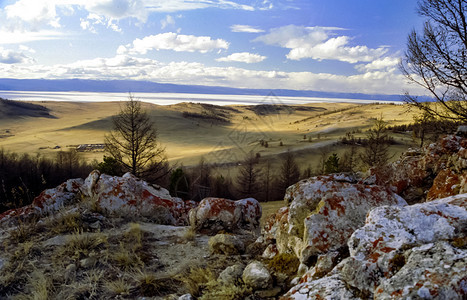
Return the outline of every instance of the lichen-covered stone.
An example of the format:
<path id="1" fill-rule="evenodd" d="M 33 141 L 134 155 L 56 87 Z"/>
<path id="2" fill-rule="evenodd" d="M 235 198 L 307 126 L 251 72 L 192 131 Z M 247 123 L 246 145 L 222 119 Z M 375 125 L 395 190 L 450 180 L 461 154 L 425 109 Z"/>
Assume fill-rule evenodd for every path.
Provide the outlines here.
<path id="1" fill-rule="evenodd" d="M 355 297 L 353 293 L 348 289 L 345 283 L 337 273 L 335 275 L 327 277 L 312 281 L 303 282 L 295 286 L 291 289 L 283 296 L 279 299 L 284 300 L 296 300 L 319 299 L 362 299 L 358 297 Z"/>
<path id="2" fill-rule="evenodd" d="M 368 215 L 365 225 L 354 232 L 348 242 L 350 257 L 346 258 L 324 277 L 316 280 L 310 271 L 303 276 L 299 284 L 289 291 L 286 299 L 301 299 L 297 295 L 310 295 L 306 290 L 320 291 L 320 296 L 326 295 L 327 290 L 336 289 L 344 293 L 349 290 L 354 296 L 359 295 L 376 299 L 407 299 L 411 298 L 436 299 L 464 299 L 467 294 L 467 252 L 465 248 L 467 216 L 467 194 L 463 194 L 405 207 L 385 206 L 373 209 Z"/>
<path id="3" fill-rule="evenodd" d="M 84 181 L 80 179 L 70 179 L 55 188 L 45 190 L 33 200 L 32 204 L 20 208 L 9 210 L 1 214 L 0 215 L 0 224 L 9 223 L 14 223 L 21 219 L 22 221 L 31 219 L 35 217 L 39 217 L 59 211 L 63 207 L 74 203 L 78 201 L 78 194 Z"/>
<path id="4" fill-rule="evenodd" d="M 160 224 L 179 225 L 187 224 L 188 220 L 185 203 L 182 199 L 171 197 L 168 191 L 161 187 L 151 185 L 144 181 L 137 178 L 131 174 L 127 173 L 121 177 L 111 176 L 104 174 L 101 175 L 97 172 L 92 172 L 85 181 L 82 189 L 91 199 L 99 210 L 109 215 L 124 217 L 146 217 Z"/>
<path id="5" fill-rule="evenodd" d="M 266 236 L 274 236 L 278 250 L 282 253 L 293 251 L 303 264 L 311 264 L 310 259 L 318 255 L 339 249 L 346 245 L 348 239 L 355 229 L 363 225 L 368 211 L 373 208 L 384 205 L 407 205 L 404 200 L 387 188 L 374 185 L 368 185 L 358 182 L 356 178 L 341 174 L 333 174 L 331 175 L 314 177 L 301 181 L 287 189 L 285 198 L 291 205 L 286 209 L 282 209 L 274 216 L 276 224 L 267 224 L 265 231 Z"/>
<path id="6" fill-rule="evenodd" d="M 214 234 L 221 231 L 236 232 L 244 230 L 255 231 L 259 229 L 259 221 L 261 217 L 261 207 L 258 201 L 252 198 L 245 199 L 234 201 L 222 198 L 216 198 L 210 197 L 202 200 L 196 208 L 190 210 L 189 217 L 190 224 L 196 231 L 206 231 L 209 233 Z"/>
<path id="7" fill-rule="evenodd" d="M 312 267 L 301 277 L 300 282 L 305 282 L 323 277 L 329 273 L 337 264 L 341 256 L 341 254 L 337 251 L 332 251 L 325 254 L 319 255 L 316 262 L 314 266 Z"/>
<path id="8" fill-rule="evenodd" d="M 401 299 L 414 299 L 418 298 L 427 299 L 465 299 L 467 296 L 467 251 L 456 248 L 444 241 L 426 244 L 413 248 L 404 254 L 406 262 L 403 266 L 398 266 L 399 270 L 392 276 L 388 279 L 382 278 L 380 285 L 375 290 L 374 299 L 392 299 L 396 298 Z"/>
<path id="9" fill-rule="evenodd" d="M 430 144 L 426 146 L 414 155 L 414 151 L 402 155 L 400 159 L 382 169 L 370 169 L 370 178 L 377 184 L 390 187 L 397 193 L 407 200 L 408 203 L 416 203 L 425 199 L 426 195 L 426 191 L 430 190 L 428 194 L 427 200 L 431 200 L 467 192 L 466 183 L 467 179 L 467 140 L 465 137 L 449 135 L 441 138 L 439 142 Z"/>

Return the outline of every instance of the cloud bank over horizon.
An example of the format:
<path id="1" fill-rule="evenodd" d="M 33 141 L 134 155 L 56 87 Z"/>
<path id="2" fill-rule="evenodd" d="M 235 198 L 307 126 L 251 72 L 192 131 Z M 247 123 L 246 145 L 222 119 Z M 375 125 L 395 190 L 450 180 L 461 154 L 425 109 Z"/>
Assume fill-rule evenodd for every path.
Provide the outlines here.
<path id="1" fill-rule="evenodd" d="M 409 85 L 397 68 L 405 38 L 413 24 L 408 21 L 401 25 L 398 17 L 408 19 L 401 9 L 415 6 L 400 0 L 369 4 L 364 14 L 357 4 L 350 5 L 343 0 L 333 4 L 318 4 L 276 0 L 269 1 L 185 0 L 166 1 L 154 0 L 9 0 L 0 5 L 0 17 L 4 20 L 0 26 L 0 69 L 4 78 L 18 78 L 68 79 L 73 78 L 105 80 L 112 79 L 142 80 L 166 83 L 212 85 L 245 88 L 271 88 L 341 92 L 400 94 L 407 90 L 422 95 L 424 91 Z"/>

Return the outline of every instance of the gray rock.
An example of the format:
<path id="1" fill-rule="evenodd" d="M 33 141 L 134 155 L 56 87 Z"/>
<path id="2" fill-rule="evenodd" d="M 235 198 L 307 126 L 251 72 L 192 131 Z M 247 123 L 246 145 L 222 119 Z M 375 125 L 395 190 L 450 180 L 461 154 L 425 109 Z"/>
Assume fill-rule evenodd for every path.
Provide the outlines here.
<path id="1" fill-rule="evenodd" d="M 91 256 L 80 260 L 80 266 L 85 269 L 90 268 L 95 266 L 97 262 L 97 259 L 95 257 Z"/>
<path id="2" fill-rule="evenodd" d="M 440 242 L 433 244 L 428 244 L 411 249 L 405 254 L 407 261 L 393 276 L 387 279 L 383 277 L 380 284 L 375 290 L 374 299 L 388 299 L 397 295 L 398 298 L 409 299 L 414 299 L 418 298 L 427 299 L 431 299 L 435 294 L 437 299 L 463 299 L 467 293 L 467 287 L 465 284 L 467 281 L 467 251 L 462 249 L 458 249 L 445 242 Z"/>
<path id="3" fill-rule="evenodd" d="M 221 283 L 225 285 L 235 285 L 237 282 L 242 276 L 245 267 L 239 264 L 237 264 L 232 266 L 228 267 L 219 274 L 218 281 Z"/>
<path id="4" fill-rule="evenodd" d="M 303 180 L 289 187 L 286 192 L 285 199 L 290 203 L 289 207 L 278 212 L 275 222 L 280 224 L 270 226 L 270 230 L 276 242 L 279 253 L 293 252 L 306 265 L 311 266 L 311 258 L 346 246 L 347 241 L 355 230 L 364 225 L 367 212 L 373 208 L 385 205 L 406 205 L 406 201 L 386 187 L 375 185 L 368 185 L 357 182 L 355 178 L 344 174 L 333 174 L 324 176 L 319 176 Z"/>
<path id="5" fill-rule="evenodd" d="M 216 254 L 235 255 L 239 254 L 244 253 L 245 249 L 245 245 L 241 238 L 237 235 L 225 234 L 217 234 L 217 235 L 209 239 L 209 248 L 212 254 Z"/>
<path id="6" fill-rule="evenodd" d="M 274 298 L 279 295 L 281 291 L 282 291 L 280 287 L 276 287 L 269 289 L 265 290 L 261 290 L 255 291 L 255 293 L 254 294 L 262 299 L 269 298 Z"/>
<path id="7" fill-rule="evenodd" d="M 324 277 L 316 279 L 319 268 L 328 271 L 335 262 L 336 254 L 321 257 L 322 262 L 318 263 L 300 279 L 302 283 L 295 286 L 285 295 L 286 299 L 297 299 L 314 298 L 318 295 L 331 299 L 352 299 L 348 295 L 350 288 L 354 295 L 375 299 L 464 299 L 467 294 L 467 250 L 463 248 L 467 234 L 465 224 L 467 224 L 467 193 L 429 202 L 402 207 L 394 206 L 385 206 L 373 209 L 366 218 L 365 225 L 354 232 L 348 242 L 350 256 L 342 261 Z"/>
<path id="8" fill-rule="evenodd" d="M 186 294 L 181 296 L 177 299 L 180 300 L 194 300 L 194 297 L 190 294 Z"/>
<path id="9" fill-rule="evenodd" d="M 67 236 L 62 235 L 58 235 L 45 241 L 43 244 L 44 247 L 53 246 L 61 246 L 66 244 L 67 242 Z"/>
<path id="10" fill-rule="evenodd" d="M 257 200 L 250 198 L 233 201 L 228 199 L 209 197 L 202 200 L 197 207 L 194 208 L 189 211 L 189 221 L 191 226 L 197 231 L 204 231 L 213 234 L 220 232 L 218 231 L 237 232 L 235 233 L 249 231 L 259 234 L 259 222 L 262 213 L 261 206 Z"/>
<path id="11" fill-rule="evenodd" d="M 76 272 L 77 268 L 75 264 L 71 264 L 66 267 L 64 275 L 65 279 L 66 282 L 70 282 L 74 281 L 76 276 Z"/>
<path id="12" fill-rule="evenodd" d="M 255 290 L 263 290 L 271 287 L 272 281 L 272 277 L 270 273 L 264 265 L 263 263 L 257 261 L 253 261 L 248 265 L 243 272 L 242 278 L 245 284 L 249 286 Z"/>
<path id="13" fill-rule="evenodd" d="M 290 290 L 282 297 L 285 299 L 330 299 L 347 299 L 345 300 L 361 299 L 355 297 L 351 291 L 347 288 L 346 283 L 342 280 L 338 274 L 331 276 L 322 278 L 317 280 L 304 282 L 295 286 Z"/>
<path id="14" fill-rule="evenodd" d="M 460 125 L 457 130 L 456 135 L 458 136 L 467 138 L 467 125 Z"/>

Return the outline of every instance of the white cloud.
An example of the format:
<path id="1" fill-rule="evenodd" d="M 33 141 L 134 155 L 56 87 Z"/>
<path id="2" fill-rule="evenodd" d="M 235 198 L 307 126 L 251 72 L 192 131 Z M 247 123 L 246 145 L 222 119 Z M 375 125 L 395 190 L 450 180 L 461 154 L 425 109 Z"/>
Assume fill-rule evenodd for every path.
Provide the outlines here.
<path id="1" fill-rule="evenodd" d="M 0 45 L 13 44 L 21 44 L 33 41 L 50 40 L 58 39 L 63 37 L 64 35 L 63 33 L 56 31 L 45 30 L 37 32 L 27 32 L 15 31 L 11 32 L 11 31 L 0 30 Z"/>
<path id="2" fill-rule="evenodd" d="M 19 48 L 20 51 L 32 53 L 33 54 L 37 52 L 33 49 L 29 47 L 24 45 L 20 45 Z"/>
<path id="3" fill-rule="evenodd" d="M 5 49 L 1 47 L 0 48 L 0 63 L 3 64 L 12 64 L 29 63 L 33 63 L 34 61 L 35 60 L 28 56 L 22 51 L 16 51 L 9 49 Z"/>
<path id="4" fill-rule="evenodd" d="M 59 23 L 60 19 L 57 14 L 55 1 L 39 0 L 19 0 L 13 4 L 6 6 L 4 10 L 7 20 L 11 21 L 9 25 L 17 29 L 25 29 L 26 24 L 32 31 L 37 30 L 45 26 L 51 26 L 55 28 L 61 27 Z"/>
<path id="5" fill-rule="evenodd" d="M 163 63 L 152 59 L 133 57 L 129 55 L 118 55 L 112 58 L 98 58 L 91 60 L 86 60 L 64 65 L 45 66 L 36 64 L 18 64 L 12 65 L 0 64 L 0 71 L 6 78 L 39 78 L 56 79 L 71 78 L 94 79 L 102 80 L 107 79 L 144 80 L 159 82 L 185 84 L 216 85 L 244 88 L 266 88 L 309 90 L 336 92 L 346 92 L 396 94 L 406 90 L 414 94 L 424 94 L 425 91 L 414 86 L 408 85 L 405 77 L 394 72 L 380 71 L 374 71 L 350 76 L 338 75 L 326 73 L 274 71 L 253 70 L 231 67 L 210 67 L 200 63 L 190 62 L 179 62 Z"/>
<path id="6" fill-rule="evenodd" d="M 378 70 L 385 70 L 390 71 L 395 69 L 398 64 L 400 60 L 400 58 L 394 57 L 388 57 L 390 56 L 379 59 L 377 59 L 367 64 L 360 64 L 355 66 L 356 69 L 362 72 L 368 72 Z"/>
<path id="7" fill-rule="evenodd" d="M 81 10 L 85 10 L 90 15 L 94 14 L 100 16 L 105 22 L 108 28 L 115 30 L 118 28 L 118 21 L 128 18 L 134 18 L 142 23 L 146 22 L 149 15 L 153 12 L 174 12 L 190 10 L 212 8 L 245 10 L 250 11 L 255 10 L 255 7 L 226 0 L 172 0 L 168 1 L 162 0 L 19 0 L 0 9 L 0 16 L 4 18 L 2 27 L 7 28 L 11 31 L 19 30 L 26 31 L 36 31 L 47 28 L 57 28 L 61 27 L 61 22 L 60 15 L 66 16 L 70 16 Z M 81 19 L 81 28 L 92 29 L 89 25 L 89 20 Z"/>
<path id="8" fill-rule="evenodd" d="M 243 25 L 235 24 L 230 27 L 232 32 L 239 32 L 256 33 L 260 33 L 264 32 L 264 30 L 256 28 L 252 26 L 248 25 Z"/>
<path id="9" fill-rule="evenodd" d="M 238 62 L 251 63 L 255 63 L 260 62 L 266 59 L 266 56 L 262 56 L 258 54 L 254 54 L 246 52 L 243 52 L 239 53 L 234 53 L 228 56 L 216 59 L 217 61 L 226 62 Z"/>
<path id="10" fill-rule="evenodd" d="M 193 52 L 197 51 L 204 53 L 217 49 L 228 49 L 229 43 L 222 39 L 212 39 L 208 36 L 183 35 L 171 32 L 148 36 L 141 39 L 137 39 L 133 41 L 132 48 L 126 47 L 128 52 L 134 54 L 145 54 L 151 50 L 173 50 L 178 52 L 182 51 L 189 52 Z M 125 53 L 124 49 L 120 46 L 118 51 L 121 51 L 118 53 Z"/>
<path id="11" fill-rule="evenodd" d="M 337 60 L 350 63 L 369 62 L 379 58 L 387 52 L 387 48 L 381 47 L 374 49 L 359 45 L 355 46 L 350 46 L 351 37 L 345 36 L 335 36 L 334 31 L 344 30 L 342 28 L 326 27 L 307 27 L 301 26 L 289 25 L 287 26 L 271 29 L 269 33 L 261 36 L 254 40 L 270 45 L 277 45 L 291 50 L 286 56 L 288 59 L 295 60 L 310 58 L 317 60 Z"/>
<path id="12" fill-rule="evenodd" d="M 166 18 L 161 20 L 161 29 L 165 29 L 166 27 L 170 25 L 174 25 L 175 24 L 175 20 L 171 15 L 167 15 Z"/>
<path id="13" fill-rule="evenodd" d="M 146 8 L 145 1 L 141 0 L 93 0 L 91 1 L 85 1 L 84 3 L 81 1 L 76 1 L 75 4 L 80 4 L 82 3 L 84 7 L 88 12 L 93 13 L 106 18 L 107 19 L 114 19 L 118 20 L 130 17 L 136 18 L 143 22 L 147 20 L 148 12 Z"/>

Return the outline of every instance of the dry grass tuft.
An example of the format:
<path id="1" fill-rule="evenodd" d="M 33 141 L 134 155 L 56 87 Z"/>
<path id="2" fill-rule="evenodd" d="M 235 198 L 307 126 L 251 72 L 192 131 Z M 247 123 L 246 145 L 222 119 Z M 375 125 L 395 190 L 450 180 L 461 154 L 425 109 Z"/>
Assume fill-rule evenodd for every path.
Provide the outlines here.
<path id="1" fill-rule="evenodd" d="M 53 285 L 51 280 L 43 273 L 38 270 L 34 270 L 29 277 L 29 281 L 26 287 L 27 292 L 16 296 L 15 299 L 22 300 L 46 300 L 50 299 L 51 295 L 53 292 Z"/>
<path id="2" fill-rule="evenodd" d="M 90 253 L 99 251 L 107 245 L 107 236 L 101 233 L 85 233 L 81 230 L 77 230 L 74 234 L 70 235 L 67 239 L 67 243 L 63 246 L 61 248 L 58 254 L 58 258 L 67 257 L 74 259 L 81 259 L 89 256 Z"/>
<path id="3" fill-rule="evenodd" d="M 120 296 L 129 296 L 131 288 L 132 288 L 131 284 L 126 279 L 120 278 L 118 279 L 113 281 L 109 281 L 104 284 L 104 285 L 106 289 L 113 297 Z"/>
<path id="4" fill-rule="evenodd" d="M 246 298 L 247 296 L 252 295 L 253 291 L 252 289 L 241 282 L 235 285 L 231 284 L 227 285 L 221 284 L 216 281 L 209 283 L 207 289 L 199 299 L 202 300 L 218 299 L 221 300 L 241 300 Z"/>
<path id="5" fill-rule="evenodd" d="M 111 261 L 116 263 L 116 266 L 117 265 L 125 270 L 137 269 L 144 266 L 144 264 L 141 258 L 132 250 L 128 249 L 126 245 L 122 243 L 120 243 L 120 248 L 119 246 L 118 250 L 114 251 L 110 254 L 110 259 Z"/>
<path id="6" fill-rule="evenodd" d="M 60 212 L 55 215 L 50 217 L 46 219 L 45 226 L 50 229 L 51 232 L 56 235 L 57 234 L 69 233 L 79 231 L 83 229 L 83 225 L 81 219 L 80 212 L 76 211 L 70 212 Z"/>
<path id="7" fill-rule="evenodd" d="M 136 278 L 137 284 L 138 285 L 137 289 L 140 295 L 146 297 L 163 296 L 172 293 L 177 292 L 180 285 L 179 281 L 171 277 L 159 277 L 155 274 L 151 272 L 140 272 Z"/>
<path id="8" fill-rule="evenodd" d="M 196 232 L 194 228 L 190 226 L 185 232 L 183 236 L 183 240 L 187 241 L 194 241 L 196 237 Z"/>
<path id="9" fill-rule="evenodd" d="M 32 236 L 36 234 L 38 232 L 37 219 L 32 220 L 24 222 L 20 220 L 16 229 L 10 231 L 10 234 L 7 240 L 9 244 L 13 243 L 14 244 L 23 243 L 28 240 L 30 240 Z"/>
<path id="10" fill-rule="evenodd" d="M 207 287 L 209 282 L 216 281 L 216 277 L 214 273 L 210 269 L 201 267 L 193 267 L 183 274 L 179 275 L 178 279 L 184 283 L 188 290 L 190 294 L 196 297 L 200 296 L 203 290 Z"/>

